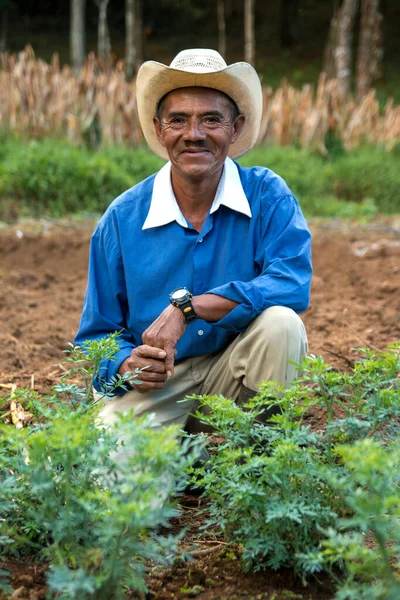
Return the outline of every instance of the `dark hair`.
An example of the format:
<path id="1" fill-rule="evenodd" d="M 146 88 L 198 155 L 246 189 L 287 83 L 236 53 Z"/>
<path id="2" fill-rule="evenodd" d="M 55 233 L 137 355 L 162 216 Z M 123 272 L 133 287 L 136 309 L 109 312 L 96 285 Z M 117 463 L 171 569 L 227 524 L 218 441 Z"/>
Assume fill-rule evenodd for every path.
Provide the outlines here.
<path id="1" fill-rule="evenodd" d="M 213 90 L 217 91 L 223 95 L 228 99 L 231 106 L 231 110 L 232 122 L 239 116 L 240 112 L 236 103 L 232 98 L 223 92 L 219 90 Z M 159 122 L 161 122 L 161 118 L 165 100 L 170 93 L 176 90 L 171 90 L 171 92 L 166 93 L 159 101 L 156 108 L 156 116 Z M 204 88 L 207 89 L 215 89 L 213 88 Z M 179 89 L 185 89 L 183 88 L 176 88 Z"/>

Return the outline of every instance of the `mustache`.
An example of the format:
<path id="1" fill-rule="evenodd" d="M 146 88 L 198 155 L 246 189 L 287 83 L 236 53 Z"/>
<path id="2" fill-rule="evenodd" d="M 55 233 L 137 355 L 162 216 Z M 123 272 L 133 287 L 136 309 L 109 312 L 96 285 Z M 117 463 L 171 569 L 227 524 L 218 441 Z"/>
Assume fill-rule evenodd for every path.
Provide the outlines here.
<path id="1" fill-rule="evenodd" d="M 197 141 L 185 141 L 184 144 L 185 149 L 206 149 L 207 147 L 207 145 L 205 141 L 203 140 L 199 140 Z"/>

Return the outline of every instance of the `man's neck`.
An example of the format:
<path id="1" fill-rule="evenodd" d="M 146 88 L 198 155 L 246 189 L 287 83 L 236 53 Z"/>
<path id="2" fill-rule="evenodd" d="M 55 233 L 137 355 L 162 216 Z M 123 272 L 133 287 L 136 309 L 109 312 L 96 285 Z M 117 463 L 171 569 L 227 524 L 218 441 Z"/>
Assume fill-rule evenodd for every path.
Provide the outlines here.
<path id="1" fill-rule="evenodd" d="M 182 213 L 186 220 L 190 222 L 193 227 L 200 231 L 206 217 L 214 199 L 222 173 L 222 170 L 211 177 L 195 179 L 183 178 L 173 171 L 171 171 L 171 181 L 176 200 Z"/>

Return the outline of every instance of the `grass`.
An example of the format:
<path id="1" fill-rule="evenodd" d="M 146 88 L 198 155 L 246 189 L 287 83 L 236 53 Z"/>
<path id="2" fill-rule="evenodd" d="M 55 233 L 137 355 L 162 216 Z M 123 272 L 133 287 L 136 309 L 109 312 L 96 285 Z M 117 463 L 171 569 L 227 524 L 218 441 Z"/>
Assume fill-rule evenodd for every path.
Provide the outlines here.
<path id="1" fill-rule="evenodd" d="M 144 149 L 134 150 L 119 146 L 93 151 L 57 140 L 30 141 L 3 136 L 0 145 L 0 220 L 11 221 L 24 216 L 61 216 L 86 212 L 94 214 L 103 212 L 116 196 L 158 170 L 164 162 Z M 306 216 L 333 217 L 369 217 L 378 212 L 387 214 L 400 212 L 400 172 L 398 168 L 399 152 L 395 150 L 389 153 L 377 148 L 363 147 L 346 154 L 332 142 L 331 151 L 328 158 L 291 147 L 259 147 L 238 161 L 245 166 L 261 165 L 269 167 L 283 177 L 298 198 Z"/>

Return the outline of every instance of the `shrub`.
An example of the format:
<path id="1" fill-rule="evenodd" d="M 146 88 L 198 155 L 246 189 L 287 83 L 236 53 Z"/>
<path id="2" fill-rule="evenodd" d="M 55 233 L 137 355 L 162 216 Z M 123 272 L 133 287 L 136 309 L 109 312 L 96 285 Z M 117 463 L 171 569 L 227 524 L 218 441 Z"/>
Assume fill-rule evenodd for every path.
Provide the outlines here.
<path id="1" fill-rule="evenodd" d="M 215 428 L 217 435 L 223 435 L 226 442 L 218 446 L 215 453 L 211 458 L 210 470 L 203 473 L 202 480 L 208 500 L 206 527 L 217 527 L 224 533 L 226 541 L 238 543 L 243 546 L 243 562 L 246 570 L 258 570 L 265 567 L 279 568 L 290 567 L 299 572 L 297 555 L 301 550 L 310 552 L 318 546 L 322 530 L 336 519 L 330 489 L 327 485 L 321 468 L 321 459 L 317 451 L 318 437 L 310 431 L 309 427 L 290 421 L 288 413 L 282 417 L 276 429 L 256 422 L 263 402 L 258 398 L 241 409 L 232 401 L 219 396 L 198 397 L 201 405 L 211 408 L 210 414 L 205 416 L 198 412 L 197 417 Z"/>
<path id="2" fill-rule="evenodd" d="M 168 563 L 173 558 L 178 537 L 157 535 L 157 529 L 162 525 L 167 527 L 169 518 L 178 514 L 171 497 L 183 488 L 185 468 L 191 460 L 184 456 L 188 446 L 179 442 L 177 426 L 155 429 L 151 415 L 136 419 L 132 414 L 122 416 L 116 424 L 108 428 L 102 427 L 89 390 L 77 383 L 63 382 L 51 397 L 41 397 L 33 392 L 19 391 L 16 399 L 24 403 L 38 418 L 30 429 L 18 429 L 3 425 L 0 429 L 0 479 L 2 487 L 0 502 L 0 548 L 7 556 L 34 553 L 38 559 L 48 561 L 50 566 L 47 576 L 49 597 L 76 600 L 117 600 L 123 598 L 125 589 L 145 590 L 144 576 L 147 560 Z M 116 351 L 116 335 L 106 340 L 88 342 L 85 348 L 87 355 L 77 348 L 72 349 L 70 360 L 73 374 L 82 373 L 92 383 L 95 372 L 87 366 L 87 357 L 98 365 L 101 358 L 109 357 Z M 118 383 L 124 385 L 123 377 Z"/>
<path id="3" fill-rule="evenodd" d="M 330 475 L 331 485 L 351 513 L 351 517 L 343 518 L 339 524 L 339 531 L 328 529 L 328 539 L 322 542 L 322 551 L 313 557 L 305 557 L 306 562 L 320 563 L 325 569 L 332 571 L 339 565 L 346 567 L 344 581 L 340 583 L 336 596 L 336 600 L 396 600 L 400 595 L 400 520 L 400 455 L 398 443 L 385 447 L 370 439 L 364 439 L 352 445 L 339 446 L 335 448 L 335 453 L 344 466 L 341 476 Z"/>
<path id="4" fill-rule="evenodd" d="M 238 161 L 244 166 L 251 167 L 251 166 L 258 165 L 270 168 L 283 178 L 304 206 L 307 206 L 309 196 L 316 197 L 329 193 L 329 188 L 327 185 L 331 169 L 331 165 L 321 157 L 317 155 L 291 147 L 273 147 L 257 148 L 253 150 Z"/>
<path id="5" fill-rule="evenodd" d="M 398 152 L 388 153 L 382 149 L 366 147 L 358 149 L 345 155 L 340 156 L 335 163 L 332 175 L 332 188 L 336 196 L 344 199 L 359 202 L 371 197 L 380 211 L 389 213 L 400 212 L 400 175 L 398 165 L 399 161 Z"/>
<path id="6" fill-rule="evenodd" d="M 159 170 L 165 164 L 164 160 L 152 153 L 144 149 L 133 150 L 123 146 L 112 146 L 100 151 L 99 154 L 109 160 L 116 164 L 137 183 L 148 177 Z"/>
<path id="7" fill-rule="evenodd" d="M 396 152 L 389 153 L 379 148 L 360 148 L 347 153 L 334 153 L 326 158 L 291 147 L 268 147 L 255 149 L 239 161 L 246 167 L 256 164 L 269 167 L 283 177 L 298 199 L 306 215 L 312 216 L 349 218 L 371 216 L 378 211 L 386 213 L 400 211 L 400 175 L 397 167 L 398 157 Z"/>
<path id="8" fill-rule="evenodd" d="M 125 190 L 154 173 L 164 164 L 163 160 L 144 149 L 132 150 L 122 146 L 108 147 L 95 151 L 74 147 L 70 143 L 49 139 L 42 141 L 25 141 L 14 138 L 5 140 L 0 149 L 0 196 L 2 200 L 3 218 L 11 218 L 19 213 L 37 216 L 47 215 L 54 216 L 83 212 L 102 213 L 112 200 Z M 400 210 L 399 190 L 400 186 L 400 174 L 397 168 L 398 152 L 389 153 L 379 149 L 361 148 L 348 153 L 334 152 L 326 158 L 292 147 L 265 147 L 257 148 L 241 159 L 240 163 L 245 166 L 259 165 L 269 167 L 284 178 L 300 202 L 306 216 L 353 218 L 370 217 L 378 211 L 395 212 Z"/>
<path id="9" fill-rule="evenodd" d="M 92 212 L 103 212 L 115 197 L 133 185 L 135 181 L 114 162 L 98 154 L 75 148 L 66 143 L 51 141 L 44 142 L 14 143 L 1 164 L 0 177 L 0 193 L 7 197 L 17 198 L 28 211 L 36 217 L 45 213 L 55 217 L 68 213 L 87 211 Z"/>
<path id="10" fill-rule="evenodd" d="M 394 345 L 385 352 L 361 350 L 364 355 L 349 373 L 341 373 L 325 363 L 321 357 L 310 356 L 301 364 L 302 376 L 287 390 L 274 383 L 263 383 L 258 394 L 242 407 L 221 396 L 196 396 L 201 406 L 211 409 L 207 414 L 197 410 L 197 418 L 213 427 L 216 434 L 223 436 L 224 442 L 214 449 L 208 469 L 194 469 L 193 473 L 202 480 L 209 503 L 207 509 L 209 513 L 206 526 L 220 529 L 228 541 L 239 543 L 243 548 L 243 561 L 246 569 L 291 567 L 305 579 L 309 573 L 340 567 L 339 554 L 330 549 L 329 539 L 340 539 L 343 517 L 350 517 L 346 525 L 356 535 L 372 530 L 383 553 L 382 544 L 379 540 L 380 522 L 387 517 L 398 518 L 400 509 L 400 494 L 396 479 L 389 479 L 398 466 L 398 451 L 391 461 L 386 445 L 397 443 L 400 438 L 400 345 Z M 328 416 L 324 429 L 312 432 L 306 417 L 315 406 L 323 408 Z M 384 531 L 384 546 L 393 543 L 397 553 L 400 533 L 388 523 Z M 263 412 L 273 407 L 279 407 L 280 413 L 269 418 L 265 425 L 262 421 Z M 358 555 L 349 554 L 347 559 L 357 561 L 364 551 L 361 545 Z M 365 569 L 370 584 L 376 575 L 371 570 Z M 361 440 L 366 437 L 371 441 L 364 446 Z M 365 457 L 358 459 L 365 447 Z M 340 417 L 334 415 L 339 407 Z M 387 597 L 373 596 L 375 600 Z M 338 595 L 343 600 L 348 596 Z"/>

